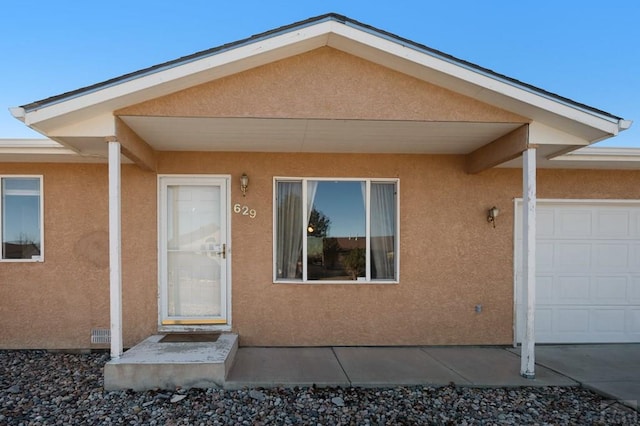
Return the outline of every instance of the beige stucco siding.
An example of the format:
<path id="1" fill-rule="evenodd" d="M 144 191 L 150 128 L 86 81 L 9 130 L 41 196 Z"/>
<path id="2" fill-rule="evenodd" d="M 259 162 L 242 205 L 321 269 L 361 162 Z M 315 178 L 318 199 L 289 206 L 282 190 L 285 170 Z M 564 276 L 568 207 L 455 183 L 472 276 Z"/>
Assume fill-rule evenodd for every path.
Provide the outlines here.
<path id="1" fill-rule="evenodd" d="M 246 204 L 258 212 L 256 219 L 233 215 L 233 327 L 240 335 L 242 345 L 317 345 L 472 344 L 509 344 L 512 340 L 512 315 L 513 198 L 521 196 L 521 170 L 493 170 L 477 175 L 463 173 L 464 159 L 455 156 L 252 154 L 167 153 L 159 157 L 160 173 L 227 173 L 233 175 L 232 201 Z M 401 270 L 399 285 L 272 284 L 273 176 L 396 177 L 400 179 Z M 636 197 L 639 174 L 634 172 L 561 172 L 541 173 L 540 197 L 593 197 L 593 188 L 599 188 L 598 197 L 613 198 Z M 486 221 L 486 208 L 498 205 L 503 211 L 495 230 Z M 239 176 L 243 171 L 250 175 L 250 189 L 245 199 L 237 189 Z M 483 304 L 483 314 L 475 314 L 474 305 Z M 569 183 L 565 188 L 555 190 L 564 180 Z"/>
<path id="2" fill-rule="evenodd" d="M 475 175 L 465 174 L 463 156 L 261 154 L 249 153 L 160 153 L 158 160 L 159 174 L 232 174 L 231 200 L 257 209 L 256 219 L 232 214 L 232 329 L 239 333 L 242 345 L 382 345 L 509 344 L 512 340 L 513 284 L 513 198 L 521 196 L 521 170 L 495 169 Z M 107 166 L 101 165 L 0 164 L 0 174 L 42 174 L 44 178 L 45 226 L 45 263 L 0 263 L 0 348 L 88 348 L 90 329 L 109 327 Z M 273 213 L 273 176 L 391 177 L 400 179 L 400 282 L 396 284 L 274 284 L 272 279 Z M 123 169 L 123 278 L 125 346 L 133 345 L 157 330 L 157 175 L 127 165 Z M 561 171 L 539 170 L 539 198 L 640 198 L 640 171 Z M 486 221 L 486 209 L 496 204 L 501 210 L 495 230 Z M 245 171 L 251 180 L 246 198 L 241 196 L 238 178 Z M 475 304 L 483 304 L 482 314 L 474 313 Z"/>
<path id="3" fill-rule="evenodd" d="M 463 173 L 463 157 L 426 156 L 259 154 L 193 154 L 176 152 L 159 155 L 159 173 L 220 173 L 233 175 L 232 202 L 245 204 L 259 212 L 254 220 L 236 214 L 232 218 L 233 287 L 233 327 L 240 335 L 242 345 L 367 345 L 485 343 L 507 343 L 511 338 L 511 229 L 506 221 L 501 233 L 488 226 L 484 215 L 487 207 L 510 199 L 509 191 L 496 189 L 509 183 L 509 173 L 473 177 Z M 274 176 L 361 177 L 400 178 L 400 266 L 400 284 L 337 285 L 333 284 L 273 284 L 273 180 Z M 238 190 L 238 178 L 243 171 L 250 175 L 250 188 L 245 199 Z M 501 266 L 484 261 L 487 244 L 501 254 Z M 481 317 L 474 313 L 474 305 L 483 302 L 485 309 Z M 503 193 L 502 197 L 495 197 L 496 190 Z"/>
<path id="4" fill-rule="evenodd" d="M 43 176 L 44 225 L 44 263 L 0 263 L 0 348 L 89 348 L 91 328 L 109 328 L 108 189 L 107 165 L 35 164 L 21 165 L 4 163 L 0 165 L 0 174 L 30 174 Z M 156 227 L 155 222 L 156 182 L 154 174 L 144 173 L 132 166 L 123 166 L 123 264 L 124 320 L 127 324 L 128 341 L 138 340 L 154 331 L 153 318 L 157 315 L 156 254 Z"/>
<path id="5" fill-rule="evenodd" d="M 195 117 L 249 117 L 405 120 L 493 122 L 511 122 L 526 123 L 528 119 L 406 75 L 331 48 L 325 47 L 204 84 L 166 96 L 116 111 L 116 115 L 134 115 Z"/>

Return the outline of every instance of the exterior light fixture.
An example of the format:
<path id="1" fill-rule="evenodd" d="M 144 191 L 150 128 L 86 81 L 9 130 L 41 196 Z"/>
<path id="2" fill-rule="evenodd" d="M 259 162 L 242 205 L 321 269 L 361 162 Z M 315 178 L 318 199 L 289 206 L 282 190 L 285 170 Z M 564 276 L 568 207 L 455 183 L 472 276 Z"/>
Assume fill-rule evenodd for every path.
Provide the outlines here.
<path id="1" fill-rule="evenodd" d="M 247 195 L 246 194 L 248 187 L 248 183 L 249 179 L 246 173 L 243 173 L 241 177 L 240 178 L 240 185 L 243 196 L 243 197 Z"/>
<path id="2" fill-rule="evenodd" d="M 500 212 L 498 208 L 494 206 L 495 207 L 490 208 L 487 213 L 487 221 L 492 224 L 495 229 L 495 227 L 496 219 Z"/>

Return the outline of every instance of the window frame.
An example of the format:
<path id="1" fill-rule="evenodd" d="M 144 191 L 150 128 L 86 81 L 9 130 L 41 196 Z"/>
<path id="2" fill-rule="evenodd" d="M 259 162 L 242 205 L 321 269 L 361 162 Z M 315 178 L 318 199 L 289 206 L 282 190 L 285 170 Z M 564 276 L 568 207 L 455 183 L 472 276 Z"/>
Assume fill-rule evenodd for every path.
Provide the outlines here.
<path id="1" fill-rule="evenodd" d="M 399 284 L 400 278 L 400 178 L 392 178 L 334 177 L 306 177 L 274 176 L 273 181 L 273 219 L 272 228 L 273 232 L 272 277 L 274 284 L 296 284 L 311 285 L 318 284 L 322 285 L 343 284 L 359 285 L 366 284 Z M 278 187 L 278 182 L 300 182 L 302 186 L 302 218 L 307 217 L 307 181 L 351 182 L 349 181 L 366 182 L 365 225 L 367 242 L 365 279 L 351 280 L 309 280 L 307 276 L 307 225 L 304 219 L 302 223 L 302 233 L 303 237 L 302 246 L 303 271 L 301 279 L 283 279 L 277 277 L 277 209 L 278 205 L 277 201 Z M 371 279 L 371 187 L 372 183 L 394 184 L 396 197 L 395 216 L 394 260 L 395 278 L 391 279 Z"/>
<path id="2" fill-rule="evenodd" d="M 44 262 L 45 245 L 44 238 L 44 182 L 43 175 L 0 174 L 0 244 L 4 244 L 3 228 L 2 224 L 4 216 L 3 195 L 3 186 L 2 184 L 5 179 L 39 179 L 39 210 L 40 242 L 40 255 L 35 258 L 27 259 L 16 259 L 4 258 L 4 254 L 0 246 L 0 263 L 40 263 Z"/>

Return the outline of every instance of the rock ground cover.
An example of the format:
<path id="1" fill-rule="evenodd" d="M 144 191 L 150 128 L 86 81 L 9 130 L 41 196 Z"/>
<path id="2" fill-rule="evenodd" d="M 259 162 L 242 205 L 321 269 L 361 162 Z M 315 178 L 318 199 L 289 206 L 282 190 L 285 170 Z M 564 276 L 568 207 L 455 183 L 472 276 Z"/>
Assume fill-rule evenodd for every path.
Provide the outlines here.
<path id="1" fill-rule="evenodd" d="M 0 351 L 0 425 L 140 424 L 155 425 L 269 425 L 306 424 L 321 425 L 390 425 L 441 424 L 469 425 L 478 424 L 548 424 L 559 425 L 638 424 L 638 413 L 580 387 L 469 388 L 452 385 L 438 388 L 426 386 L 377 389 L 339 388 L 250 389 L 233 391 L 217 389 L 181 389 L 140 392 L 123 391 L 105 392 L 102 387 L 103 366 L 108 359 L 107 353 L 77 354 L 53 353 L 45 351 Z"/>

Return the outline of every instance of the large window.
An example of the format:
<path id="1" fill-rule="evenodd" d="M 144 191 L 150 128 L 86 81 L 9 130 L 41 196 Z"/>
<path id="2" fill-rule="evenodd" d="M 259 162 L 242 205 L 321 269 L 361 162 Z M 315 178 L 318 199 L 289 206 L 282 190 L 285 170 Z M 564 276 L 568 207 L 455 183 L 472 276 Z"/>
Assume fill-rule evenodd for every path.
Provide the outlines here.
<path id="1" fill-rule="evenodd" d="M 2 261 L 42 261 L 42 204 L 41 195 L 42 181 L 41 177 L 25 176 L 0 176 L 0 212 L 1 216 L 0 237 L 2 244 Z"/>
<path id="2" fill-rule="evenodd" d="M 344 282 L 395 282 L 398 278 L 398 180 L 354 179 L 292 179 L 280 178 L 275 181 L 275 281 L 312 282 L 321 281 Z"/>

